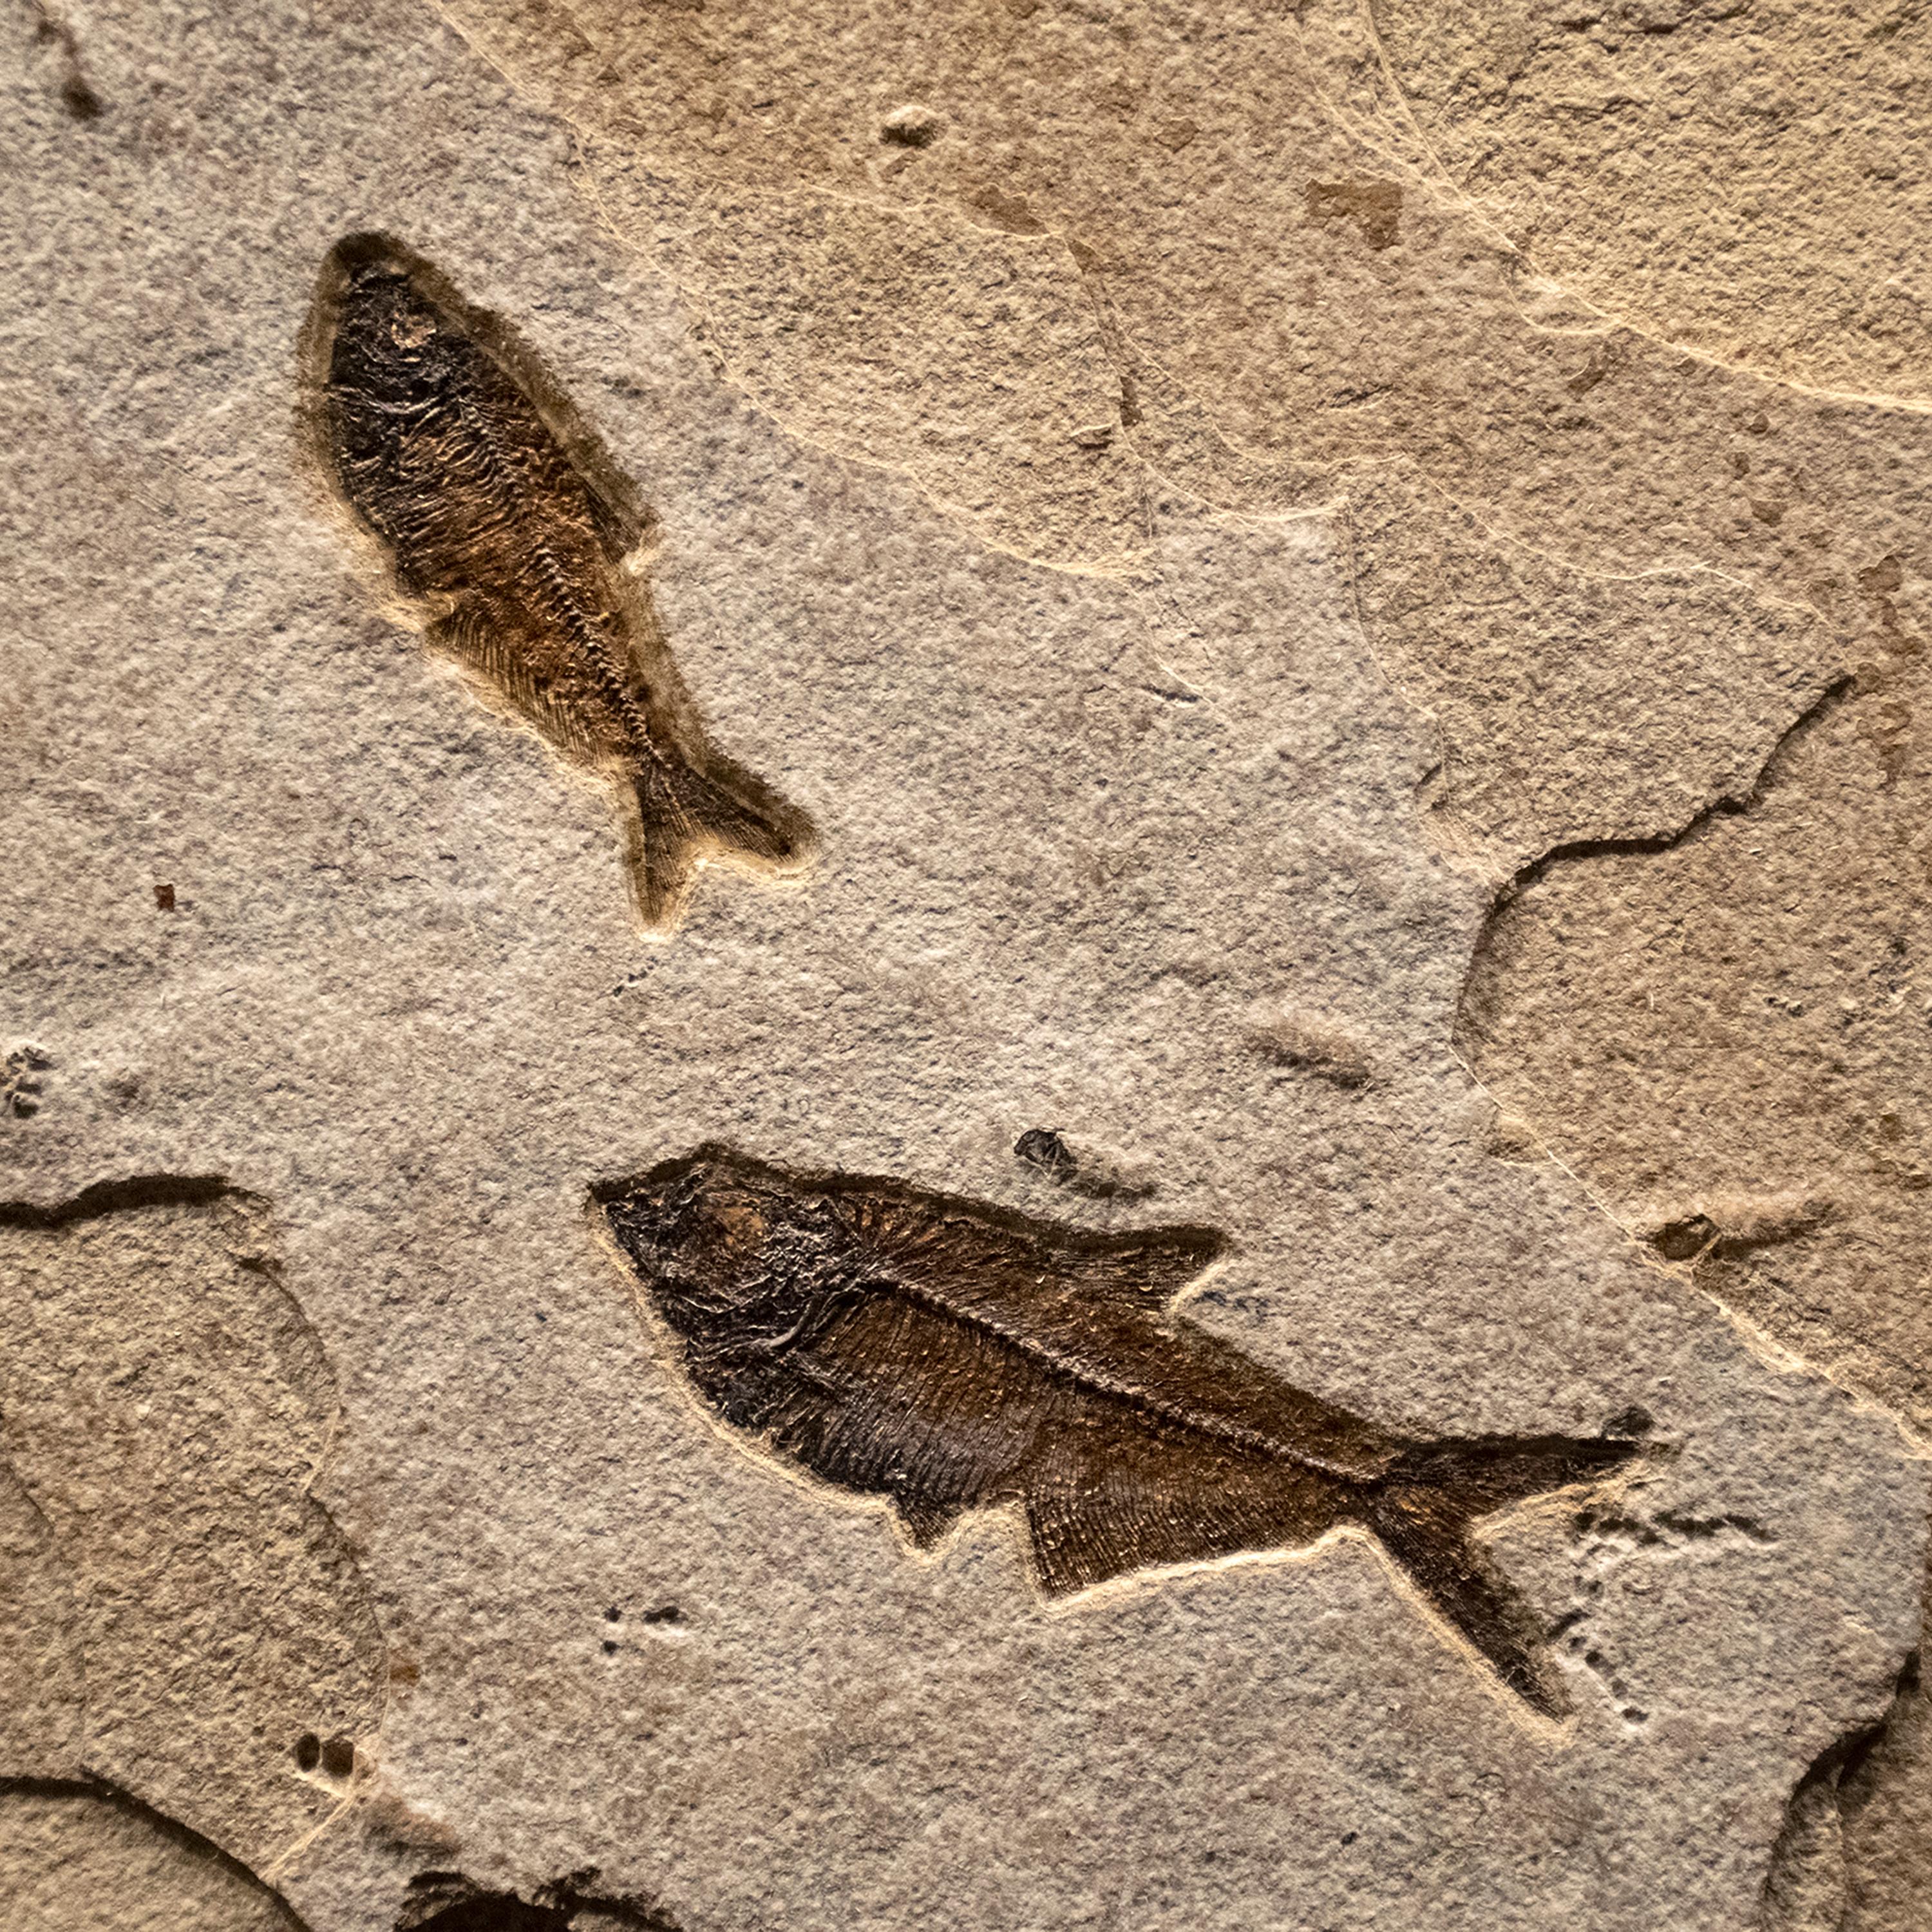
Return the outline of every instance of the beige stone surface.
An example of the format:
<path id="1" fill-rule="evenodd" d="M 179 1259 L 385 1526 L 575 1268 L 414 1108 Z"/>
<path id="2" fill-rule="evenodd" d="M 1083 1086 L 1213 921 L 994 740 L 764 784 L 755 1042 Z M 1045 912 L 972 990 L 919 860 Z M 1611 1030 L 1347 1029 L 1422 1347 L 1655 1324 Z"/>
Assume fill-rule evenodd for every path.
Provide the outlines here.
<path id="1" fill-rule="evenodd" d="M 1816 398 L 1698 360 L 1573 303 L 1447 184 L 1389 75 L 1365 11 L 1343 0 L 1294 8 L 950 4 L 914 10 L 829 0 L 776 8 L 757 0 L 648 13 L 575 0 L 449 0 L 445 10 L 481 50 L 580 130 L 585 189 L 601 220 L 680 278 L 723 364 L 801 434 L 897 466 L 977 515 L 970 494 L 934 483 L 936 445 L 966 442 L 1031 526 L 988 532 L 1054 561 L 1124 566 L 1144 543 L 1144 521 L 1112 479 L 1120 439 L 1084 458 L 1093 490 L 1038 491 L 1075 458 L 1019 448 L 1010 423 L 1046 420 L 1010 382 L 986 388 L 1014 336 L 1036 344 L 1030 396 L 1054 382 L 1066 425 L 1098 404 L 1138 452 L 1136 397 L 1098 396 L 1090 316 L 1116 358 L 1115 382 L 1151 362 L 1245 451 L 1287 467 L 1304 503 L 1332 499 L 1358 467 L 1412 459 L 1440 489 L 1531 543 L 1599 570 L 1702 562 L 1856 631 L 1868 627 L 1850 575 L 1892 552 L 1922 556 L 1923 417 Z M 912 104 L 930 139 L 909 146 L 887 124 Z M 839 301 L 795 299 L 841 274 Z M 939 218 L 962 251 L 949 256 L 931 244 Z"/>
<path id="2" fill-rule="evenodd" d="M 1921 982 L 1928 907 L 1923 844 L 1927 768 L 1915 723 L 1922 676 L 1916 668 L 1821 705 L 1775 754 L 1746 809 L 1711 817 L 1663 850 L 1585 854 L 1552 862 L 1525 881 L 1492 917 L 1464 994 L 1459 1037 L 1478 1075 L 1643 1234 L 1705 1217 L 1673 1256 L 1714 1294 L 1792 1348 L 1884 1401 L 1923 1436 L 1932 1430 L 1932 1309 L 1925 1299 L 1929 1174 L 1921 1155 L 1931 992 Z"/>
<path id="3" fill-rule="evenodd" d="M 1846 1874 L 1844 1921 L 1851 1932 L 1886 1932 L 1910 1926 L 1924 1912 L 1925 1873 L 1932 1868 L 1932 1698 L 1928 1696 L 1916 1664 L 1908 1672 L 1881 1732 L 1870 1741 L 1868 1753 L 1839 1779 L 1839 1792 Z"/>
<path id="4" fill-rule="evenodd" d="M 0 1223 L 0 1434 L 11 1491 L 41 1534 L 15 1561 L 32 1647 L 18 1659 L 24 1736 L 6 1771 L 22 1775 L 81 1768 L 142 1796 L 259 1869 L 267 1870 L 340 1807 L 350 1783 L 346 1754 L 381 1721 L 386 1660 L 360 1574 L 339 1532 L 310 1495 L 339 1421 L 328 1366 L 299 1310 L 281 1286 L 267 1214 L 246 1197 L 179 1189 L 129 1190 L 127 1205 L 83 1196 L 70 1218 Z"/>
<path id="5" fill-rule="evenodd" d="M 140 1807 L 77 1786 L 0 1786 L 0 1872 L 5 1874 L 9 1932 L 301 1932 L 300 1922 L 280 1899 L 209 1845 Z"/>
<path id="6" fill-rule="evenodd" d="M 1586 572 L 1528 546 L 1500 540 L 1474 516 L 1412 476 L 1392 472 L 1356 488 L 1348 504 L 1351 578 L 1358 610 L 1384 670 L 1432 725 L 1440 757 L 1421 796 L 1444 848 L 1500 881 L 1554 849 L 1594 840 L 1669 838 L 1717 800 L 1745 796 L 1788 722 L 1824 696 L 1832 657 L 1826 625 L 1811 611 L 1750 596 L 1720 573 L 1700 567 L 1617 574 Z M 1647 676 L 1640 698 L 1631 680 L 1639 663 Z"/>
<path id="7" fill-rule="evenodd" d="M 801 437 L 898 470 L 995 543 L 1063 566 L 1132 573 L 1148 555 L 1150 498 L 1172 486 L 1238 512 L 1351 505 L 1365 538 L 1420 555 L 1490 549 L 1475 573 L 1531 572 L 1509 596 L 1428 613 L 1363 611 L 1396 682 L 1442 730 L 1444 769 L 1478 794 L 1512 789 L 1520 836 L 1482 858 L 1522 863 L 1542 826 L 1585 820 L 1589 836 L 1652 836 L 1756 765 L 1819 687 L 1923 632 L 1928 419 L 1918 411 L 1820 396 L 1684 350 L 1578 299 L 1454 188 L 1418 129 L 1364 8 L 1339 0 L 1296 7 L 863 6 L 840 0 L 775 8 L 753 0 L 641 16 L 578 0 L 450 0 L 445 10 L 476 46 L 576 130 L 580 184 L 597 222 L 679 281 L 718 370 Z M 1580 687 L 1541 692 L 1552 635 L 1616 634 Z"/>
<path id="8" fill-rule="evenodd" d="M 1543 272 L 1604 312 L 1647 333 L 1791 382 L 1856 394 L 1926 398 L 1932 353 L 1932 289 L 1924 279 L 1923 244 L 1932 213 L 1920 156 L 1927 139 L 1928 22 L 1915 8 L 1881 0 L 1363 0 L 1392 74 L 1432 149 L 1480 212 Z"/>
<path id="9" fill-rule="evenodd" d="M 1898 1686 L 1918 1632 L 1927 1471 L 1898 1424 L 1921 1388 L 1916 1302 L 1884 1262 L 1913 1236 L 1913 665 L 1925 578 L 1924 418 L 1723 368 L 1570 302 L 1439 170 L 1354 8 L 630 8 L 334 0 L 227 13 L 107 3 L 10 26 L 5 446 L 8 848 L 0 956 L 13 1100 L 0 1124 L 9 1268 L 0 1380 L 5 1619 L 51 1660 L 0 1731 L 26 1772 L 106 1778 L 246 1861 L 320 1932 L 388 1932 L 436 1870 L 526 1900 L 586 1868 L 694 1932 L 1068 1928 L 1748 1928 L 1799 1829 L 1840 1850 L 1807 1898 L 1910 1894 L 1918 1721 Z M 1188 1314 L 1298 1388 L 1426 1436 L 1640 1426 L 1668 1448 L 1617 1495 L 1494 1520 L 1485 1540 L 1548 1627 L 1574 1718 L 1532 1724 L 1428 1617 L 1366 1540 L 1150 1576 L 1044 1607 L 996 1516 L 922 1560 L 870 1510 L 790 1482 L 702 1420 L 590 1222 L 588 1189 L 712 1141 L 798 1168 L 881 1174 L 1096 1230 L 1192 1222 L 1231 1243 Z M 651 593 L 705 728 L 812 819 L 818 862 L 785 887 L 710 872 L 669 944 L 635 932 L 598 793 L 471 698 L 370 596 L 300 433 L 300 331 L 327 250 L 364 229 L 393 232 L 522 334 L 656 512 Z M 233 1192 L 32 1226 L 103 1182 L 219 1174 Z M 1012 1151 L 1030 1127 L 1054 1126 L 1115 1191 L 1066 1189 Z M 1694 1266 L 1643 1245 L 1652 1213 L 1719 1230 Z M 1654 841 L 1533 871 L 1494 917 L 1496 886 L 1555 845 Z M 40 1820 L 8 1859 L 40 1887 L 68 1840 Z M 1868 1786 L 1807 1772 L 1879 1724 Z M 73 1592 L 83 1684 L 62 1691 L 59 1592 Z M 352 1776 L 303 1768 L 304 1735 L 352 1742 Z M 1640 960 L 1676 1060 L 1625 992 Z M 1737 845 L 1787 800 L 1776 854 Z"/>
<path id="10" fill-rule="evenodd" d="M 1536 868 L 1489 921 L 1462 998 L 1457 1040 L 1478 1075 L 1638 1234 L 1648 1237 L 1704 1290 L 1767 1336 L 1888 1407 L 1922 1444 L 1932 1430 L 1932 1256 L 1922 1153 L 1929 999 L 1919 975 L 1928 908 L 1924 854 L 1925 757 L 1917 726 L 1924 674 L 1916 657 L 1867 676 L 1814 709 L 1730 811 L 1705 818 L 1662 850 L 1583 852 Z M 1839 1832 L 1827 1784 L 1804 1793 L 1807 1810 L 1826 1820 L 1828 1911 L 1786 1901 L 1790 1925 L 1909 1926 L 1932 1868 L 1923 1817 L 1932 1800 L 1932 1760 L 1922 1742 L 1924 1694 L 1903 1697 L 1889 1746 L 1865 1765 L 1857 1826 Z M 1820 1867 L 1793 1855 L 1792 1899 Z"/>
<path id="11" fill-rule="evenodd" d="M 46 1516 L 10 1466 L 0 1463 L 0 1777 L 55 1778 L 74 1775 L 80 1768 L 83 1687 L 80 1650 L 74 1630 L 74 1581 Z"/>
<path id="12" fill-rule="evenodd" d="M 1795 1790 L 1766 1876 L 1760 1917 L 1766 1932 L 1901 1932 L 1924 1917 L 1924 1876 L 1932 1858 L 1932 1712 L 1916 1655 L 1903 1673 L 1893 1703 L 1880 1724 L 1846 1735 L 1815 1761 Z"/>

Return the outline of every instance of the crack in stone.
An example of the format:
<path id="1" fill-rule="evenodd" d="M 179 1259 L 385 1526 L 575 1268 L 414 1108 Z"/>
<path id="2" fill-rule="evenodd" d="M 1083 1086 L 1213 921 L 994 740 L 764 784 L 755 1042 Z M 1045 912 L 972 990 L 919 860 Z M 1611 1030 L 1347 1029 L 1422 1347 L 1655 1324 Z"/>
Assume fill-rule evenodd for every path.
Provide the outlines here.
<path id="1" fill-rule="evenodd" d="M 0 1778 L 0 1863 L 10 1909 L 26 1913 L 26 1924 L 115 1924 L 125 1906 L 140 1910 L 143 1925 L 160 1922 L 153 1915 L 166 1911 L 171 1924 L 224 1927 L 225 1932 L 309 1932 L 305 1922 L 276 1889 L 222 1847 L 104 1778 L 79 1779 Z"/>
<path id="2" fill-rule="evenodd" d="M 1913 1874 L 1910 1845 L 1884 1828 L 1912 1763 L 1925 1752 L 1928 1724 L 1927 1694 L 1922 1681 L 1918 1652 L 1906 1658 L 1886 1710 L 1874 1721 L 1847 1731 L 1814 1759 L 1792 1790 L 1765 1877 L 1760 1904 L 1760 1932 L 1901 1932 L 1909 1922 L 1890 1908 L 1922 1896 Z M 1917 1820 L 1922 1834 L 1928 1820 Z"/>

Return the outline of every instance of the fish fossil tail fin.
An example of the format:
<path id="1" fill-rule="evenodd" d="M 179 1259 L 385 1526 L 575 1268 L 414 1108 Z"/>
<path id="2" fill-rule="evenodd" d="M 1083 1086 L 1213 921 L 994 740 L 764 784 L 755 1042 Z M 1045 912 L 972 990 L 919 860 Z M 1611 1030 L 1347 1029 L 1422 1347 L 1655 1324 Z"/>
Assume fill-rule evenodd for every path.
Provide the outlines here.
<path id="1" fill-rule="evenodd" d="M 1438 1615 L 1492 1666 L 1505 1684 L 1541 1714 L 1557 1720 L 1568 1714 L 1569 1703 L 1545 1650 L 1544 1632 L 1529 1606 L 1472 1543 L 1470 1528 L 1478 1520 L 1532 1497 L 1606 1480 L 1640 1452 L 1636 1442 L 1608 1438 L 1490 1436 L 1418 1445 L 1408 1451 L 1376 1486 L 1366 1516 L 1368 1526 Z"/>
<path id="2" fill-rule="evenodd" d="M 754 801 L 749 784 L 742 788 L 716 772 L 700 770 L 676 758 L 652 757 L 634 776 L 635 810 L 626 827 L 626 859 L 637 910 L 646 928 L 662 932 L 675 923 L 698 862 L 712 857 L 768 872 L 794 870 L 809 855 L 809 836 L 800 824 L 773 806 Z"/>

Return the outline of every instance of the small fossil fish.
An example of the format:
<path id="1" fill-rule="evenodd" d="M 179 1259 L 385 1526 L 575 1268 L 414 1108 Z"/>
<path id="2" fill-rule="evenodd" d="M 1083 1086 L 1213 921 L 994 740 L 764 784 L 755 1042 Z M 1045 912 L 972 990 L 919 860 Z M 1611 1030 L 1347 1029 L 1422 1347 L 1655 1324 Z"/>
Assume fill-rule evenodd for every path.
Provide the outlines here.
<path id="1" fill-rule="evenodd" d="M 1606 1478 L 1640 1451 L 1628 1440 L 1492 1436 L 1430 1442 L 1393 1433 L 1292 1387 L 1170 1308 L 1173 1298 L 1222 1250 L 1216 1234 L 1179 1226 L 1115 1235 L 1090 1235 L 884 1180 L 803 1178 L 715 1147 L 592 1191 L 611 1234 L 673 1339 L 682 1372 L 716 1414 L 801 1469 L 846 1491 L 887 1498 L 914 1546 L 932 1547 L 966 1512 L 1004 1506 L 1022 1512 L 1036 1580 L 1048 1596 L 1066 1595 L 1134 1570 L 1306 1545 L 1349 1526 L 1372 1534 L 1434 1610 L 1534 1710 L 1556 1718 L 1568 1707 L 1534 1616 L 1471 1539 L 1476 1521 L 1528 1498 Z"/>
<path id="2" fill-rule="evenodd" d="M 698 862 L 712 856 L 770 872 L 796 869 L 809 855 L 810 835 L 802 819 L 708 747 L 676 674 L 644 586 L 627 565 L 650 523 L 563 399 L 499 320 L 470 308 L 436 272 L 389 237 L 358 234 L 340 242 L 328 257 L 306 338 L 312 442 L 356 520 L 382 545 L 409 617 L 431 647 L 452 658 L 484 700 L 527 722 L 568 762 L 607 778 L 618 795 L 634 900 L 646 928 L 662 931 L 674 924 Z"/>

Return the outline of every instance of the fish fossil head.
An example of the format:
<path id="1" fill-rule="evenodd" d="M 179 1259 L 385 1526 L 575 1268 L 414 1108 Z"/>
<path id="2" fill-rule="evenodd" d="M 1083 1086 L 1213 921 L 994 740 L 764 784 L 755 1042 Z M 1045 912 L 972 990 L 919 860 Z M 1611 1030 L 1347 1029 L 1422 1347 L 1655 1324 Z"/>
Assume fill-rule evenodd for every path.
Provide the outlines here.
<path id="1" fill-rule="evenodd" d="M 788 1329 L 812 1305 L 823 1305 L 860 1286 L 863 1269 L 849 1231 L 832 1200 L 788 1182 L 788 1178 L 720 1149 L 709 1148 L 628 1180 L 608 1184 L 592 1191 L 611 1234 L 631 1262 L 656 1306 L 674 1328 L 686 1336 Z"/>
<path id="2" fill-rule="evenodd" d="M 340 279 L 328 372 L 332 387 L 350 388 L 379 404 L 400 405 L 435 393 L 470 350 L 467 338 L 424 292 L 417 268 L 399 245 L 380 236 L 355 236 L 344 240 L 333 252 L 332 266 Z"/>

